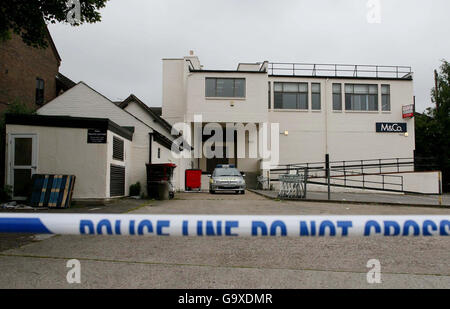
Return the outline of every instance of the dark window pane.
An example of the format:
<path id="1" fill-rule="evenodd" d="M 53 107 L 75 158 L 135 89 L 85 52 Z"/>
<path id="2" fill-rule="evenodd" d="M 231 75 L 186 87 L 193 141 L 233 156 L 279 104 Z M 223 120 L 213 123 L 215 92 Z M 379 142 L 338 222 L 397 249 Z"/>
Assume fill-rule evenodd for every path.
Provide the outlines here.
<path id="1" fill-rule="evenodd" d="M 312 110 L 320 110 L 321 108 L 321 98 L 320 93 L 313 93 L 312 96 Z"/>
<path id="2" fill-rule="evenodd" d="M 235 82 L 235 97 L 245 97 L 245 79 L 236 79 Z"/>
<path id="3" fill-rule="evenodd" d="M 19 197 L 25 197 L 29 195 L 30 188 L 31 184 L 31 169 L 14 169 L 14 196 Z"/>
<path id="4" fill-rule="evenodd" d="M 336 94 L 340 94 L 341 92 L 341 84 L 333 84 L 333 93 Z"/>
<path id="5" fill-rule="evenodd" d="M 382 95 L 382 111 L 389 111 L 391 110 L 390 101 L 390 95 Z"/>
<path id="6" fill-rule="evenodd" d="M 346 94 L 345 97 L 345 109 L 348 110 L 352 110 L 352 95 L 350 94 Z"/>
<path id="7" fill-rule="evenodd" d="M 282 109 L 282 104 L 283 102 L 282 97 L 282 93 L 278 92 L 275 92 L 274 95 L 274 108 L 277 109 Z"/>
<path id="8" fill-rule="evenodd" d="M 216 93 L 218 97 L 234 97 L 234 79 L 217 79 L 217 93 Z"/>
<path id="9" fill-rule="evenodd" d="M 216 79 L 212 78 L 207 78 L 206 81 L 206 97 L 212 97 L 216 96 L 215 91 Z"/>
<path id="10" fill-rule="evenodd" d="M 338 94 L 333 94 L 333 110 L 342 110 L 342 97 L 340 93 Z"/>
<path id="11" fill-rule="evenodd" d="M 19 166 L 28 166 L 32 165 L 32 139 L 30 138 L 15 138 L 15 144 L 14 155 L 15 153 L 14 161 L 14 165 Z"/>
<path id="12" fill-rule="evenodd" d="M 298 107 L 300 109 L 307 110 L 308 108 L 308 94 L 306 93 L 300 93 L 299 95 L 298 93 L 298 98 L 299 102 Z"/>
<path id="13" fill-rule="evenodd" d="M 376 95 L 370 95 L 369 98 L 369 110 L 372 111 L 378 111 L 378 96 Z"/>
<path id="14" fill-rule="evenodd" d="M 283 93 L 282 97 L 283 103 L 283 105 L 282 103 L 284 109 L 296 109 L 297 107 L 297 95 L 294 93 Z"/>

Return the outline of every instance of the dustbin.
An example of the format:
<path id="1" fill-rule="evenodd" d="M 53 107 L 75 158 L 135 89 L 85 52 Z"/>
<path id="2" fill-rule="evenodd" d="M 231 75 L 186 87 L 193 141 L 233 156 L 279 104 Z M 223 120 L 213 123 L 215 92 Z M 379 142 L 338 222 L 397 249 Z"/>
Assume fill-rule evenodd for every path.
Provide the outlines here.
<path id="1" fill-rule="evenodd" d="M 200 169 L 190 169 L 185 171 L 185 187 L 186 191 L 197 190 L 201 190 L 201 184 L 202 170 Z"/>
<path id="2" fill-rule="evenodd" d="M 162 200 L 166 199 L 173 198 L 175 190 L 172 182 L 174 169 L 176 168 L 176 165 L 171 163 L 164 164 L 146 164 L 147 176 L 147 189 L 149 197 Z"/>

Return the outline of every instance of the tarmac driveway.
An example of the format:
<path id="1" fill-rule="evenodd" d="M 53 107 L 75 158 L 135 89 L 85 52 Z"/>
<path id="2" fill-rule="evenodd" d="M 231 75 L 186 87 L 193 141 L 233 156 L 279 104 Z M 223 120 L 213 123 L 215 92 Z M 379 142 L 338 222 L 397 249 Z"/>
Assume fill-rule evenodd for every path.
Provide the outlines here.
<path id="1" fill-rule="evenodd" d="M 446 238 L 398 238 L 343 239 L 325 238 L 321 239 L 249 238 L 154 238 L 91 236 L 56 236 L 40 241 L 31 243 L 21 247 L 0 252 L 0 288 L 210 288 L 402 288 L 450 288 L 450 240 Z M 272 201 L 247 191 L 247 195 L 239 195 L 195 193 L 181 193 L 172 201 L 144 203 L 131 213 L 181 214 L 341 214 L 450 214 L 449 209 L 411 208 L 403 207 Z M 66 280 L 67 271 L 66 264 L 69 259 L 78 259 L 81 263 L 81 284 L 68 284 Z M 382 284 L 368 284 L 366 277 L 369 270 L 366 266 L 369 259 L 377 259 L 381 262 Z M 123 200 L 117 203 L 127 203 Z"/>

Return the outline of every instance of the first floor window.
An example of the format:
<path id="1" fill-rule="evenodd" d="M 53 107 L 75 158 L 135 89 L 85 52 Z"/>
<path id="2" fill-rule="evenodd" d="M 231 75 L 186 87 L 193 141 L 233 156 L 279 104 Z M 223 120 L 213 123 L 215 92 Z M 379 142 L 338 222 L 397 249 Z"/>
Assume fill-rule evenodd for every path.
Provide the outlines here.
<path id="1" fill-rule="evenodd" d="M 347 84 L 345 86 L 345 109 L 351 111 L 378 111 L 378 85 Z"/>
<path id="2" fill-rule="evenodd" d="M 340 84 L 333 84 L 333 110 L 337 111 L 341 111 L 342 109 L 342 85 Z"/>
<path id="3" fill-rule="evenodd" d="M 44 103 L 44 91 L 45 83 L 43 79 L 39 78 L 37 78 L 36 81 L 36 86 L 35 103 L 38 105 L 43 105 Z"/>
<path id="4" fill-rule="evenodd" d="M 381 86 L 382 98 L 382 111 L 391 111 L 390 92 L 390 85 L 383 85 Z"/>
<path id="5" fill-rule="evenodd" d="M 291 109 L 308 110 L 308 83 L 274 83 L 274 109 Z"/>
<path id="6" fill-rule="evenodd" d="M 320 83 L 312 83 L 311 87 L 312 93 L 312 107 L 311 105 L 312 110 L 320 110 L 321 108 L 321 94 Z"/>
<path id="7" fill-rule="evenodd" d="M 226 97 L 245 98 L 245 93 L 246 84 L 244 78 L 206 78 L 205 83 L 205 97 Z"/>

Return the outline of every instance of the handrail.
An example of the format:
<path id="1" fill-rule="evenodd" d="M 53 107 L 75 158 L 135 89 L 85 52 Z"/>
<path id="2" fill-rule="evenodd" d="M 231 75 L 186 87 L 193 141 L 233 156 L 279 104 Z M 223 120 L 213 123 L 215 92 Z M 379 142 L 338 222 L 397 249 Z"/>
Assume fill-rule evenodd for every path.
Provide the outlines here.
<path id="1" fill-rule="evenodd" d="M 304 63 L 271 62 L 268 67 L 269 75 L 276 75 L 309 76 L 317 76 L 352 77 L 359 78 L 363 77 L 382 78 L 411 79 L 413 74 L 412 67 L 408 66 L 371 65 L 338 64 L 326 64 Z M 302 72 L 307 72 L 303 74 Z"/>

